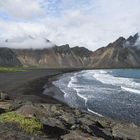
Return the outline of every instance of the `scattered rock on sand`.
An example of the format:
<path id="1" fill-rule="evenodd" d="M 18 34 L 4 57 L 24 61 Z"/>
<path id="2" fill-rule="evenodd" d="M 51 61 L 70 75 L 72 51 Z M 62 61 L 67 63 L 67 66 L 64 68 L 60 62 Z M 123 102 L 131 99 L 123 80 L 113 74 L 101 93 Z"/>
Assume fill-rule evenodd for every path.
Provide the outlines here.
<path id="1" fill-rule="evenodd" d="M 9 98 L 7 93 L 3 91 L 0 91 L 0 100 L 8 100 Z"/>
<path id="2" fill-rule="evenodd" d="M 6 111 L 10 110 L 10 109 L 12 105 L 10 102 L 5 101 L 1 101 L 0 104 L 0 108 L 6 110 Z"/>

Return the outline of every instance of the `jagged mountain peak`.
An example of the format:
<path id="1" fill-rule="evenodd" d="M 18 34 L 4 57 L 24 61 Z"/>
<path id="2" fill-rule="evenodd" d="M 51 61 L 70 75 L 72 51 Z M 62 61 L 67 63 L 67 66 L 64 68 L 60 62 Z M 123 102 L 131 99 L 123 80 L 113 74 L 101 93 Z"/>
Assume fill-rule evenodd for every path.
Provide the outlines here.
<path id="1" fill-rule="evenodd" d="M 127 40 L 123 37 L 119 37 L 115 42 L 122 43 Z"/>
<path id="2" fill-rule="evenodd" d="M 126 47 L 137 47 L 137 42 L 139 38 L 139 34 L 137 32 L 134 36 L 130 36 L 126 41 Z"/>
<path id="3" fill-rule="evenodd" d="M 109 47 L 137 47 L 137 42 L 139 38 L 139 33 L 137 33 L 133 36 L 129 36 L 127 39 L 123 37 L 119 37 L 118 39 L 111 43 L 106 46 Z"/>
<path id="4" fill-rule="evenodd" d="M 113 42 L 108 44 L 107 46 L 108 48 L 113 46 L 114 47 L 124 47 L 124 45 L 126 41 L 127 40 L 123 37 L 119 37 L 118 39 Z M 104 47 L 103 46 L 103 48 L 104 48 Z M 100 48 L 99 47 L 99 49 L 100 49 Z M 102 49 L 102 48 L 101 47 L 101 49 Z"/>
<path id="5" fill-rule="evenodd" d="M 76 46 L 72 48 L 72 51 L 76 54 L 82 56 L 80 57 L 85 57 L 83 56 L 88 57 L 92 54 L 92 53 L 93 52 L 84 47 L 83 47 Z"/>
<path id="6" fill-rule="evenodd" d="M 132 44 L 134 44 L 137 40 L 139 37 L 139 33 L 137 33 L 133 36 L 128 36 L 130 37 L 126 40 L 128 41 Z"/>
<path id="7" fill-rule="evenodd" d="M 125 42 L 126 42 L 126 39 L 123 37 L 118 38 L 114 43 L 113 42 L 114 47 L 123 47 Z"/>
<path id="8" fill-rule="evenodd" d="M 64 49 L 70 49 L 70 48 L 69 44 L 65 44 L 65 45 L 58 46 L 59 48 Z"/>
<path id="9" fill-rule="evenodd" d="M 5 55 L 2 53 L 0 53 L 0 65 L 10 65 L 11 61 L 13 66 L 19 65 L 28 66 L 46 67 L 51 68 L 103 68 L 119 68 L 124 67 L 122 68 L 131 67 L 140 67 L 140 49 L 136 49 L 136 42 L 138 42 L 139 38 L 139 34 L 135 34 L 134 36 L 130 36 L 127 40 L 123 37 L 118 38 L 117 40 L 112 43 L 111 43 L 105 47 L 101 48 L 94 52 L 91 51 L 86 48 L 82 47 L 76 46 L 72 48 L 67 44 L 59 46 L 54 45 L 54 47 L 41 49 L 42 48 L 36 49 L 38 48 L 30 49 L 9 49 L 8 51 L 4 48 L 0 51 L 3 52 L 3 50 Z M 43 39 L 45 44 L 52 42 L 42 37 L 40 38 Z M 9 44 L 9 40 L 5 43 Z M 29 39 L 32 40 L 37 40 L 35 39 Z"/>
<path id="10" fill-rule="evenodd" d="M 66 45 L 57 46 L 55 46 L 52 48 L 56 51 L 54 52 L 61 53 L 68 54 L 66 53 L 70 54 L 71 52 L 71 50 L 69 44 L 64 44 Z"/>
<path id="11" fill-rule="evenodd" d="M 138 33 L 133 36 L 131 36 L 127 39 L 126 39 L 123 37 L 118 38 L 117 40 L 112 43 L 111 43 L 106 47 L 101 48 L 94 52 L 93 55 L 93 63 L 94 67 L 105 68 L 109 68 L 132 67 L 140 67 L 140 50 L 136 48 L 138 47 L 135 45 L 139 37 Z"/>

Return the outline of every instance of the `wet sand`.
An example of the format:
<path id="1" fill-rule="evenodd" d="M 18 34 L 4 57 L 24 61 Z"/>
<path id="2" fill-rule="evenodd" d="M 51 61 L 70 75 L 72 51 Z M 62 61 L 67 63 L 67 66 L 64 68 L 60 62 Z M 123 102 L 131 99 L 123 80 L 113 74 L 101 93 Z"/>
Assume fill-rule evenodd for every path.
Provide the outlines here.
<path id="1" fill-rule="evenodd" d="M 49 78 L 51 78 L 58 75 L 63 74 L 63 73 L 73 71 L 71 68 L 71 70 L 65 69 L 33 69 L 35 70 L 30 70 L 25 72 L 7 73 L 0 73 L 0 90 L 2 90 L 8 93 L 10 98 L 12 99 L 16 99 L 24 101 L 34 102 L 34 103 L 38 102 L 47 103 L 57 103 L 60 102 L 56 100 L 49 96 L 42 94 L 43 90 L 44 90 L 43 86 L 48 82 Z M 51 94 L 50 92 L 49 94 Z"/>

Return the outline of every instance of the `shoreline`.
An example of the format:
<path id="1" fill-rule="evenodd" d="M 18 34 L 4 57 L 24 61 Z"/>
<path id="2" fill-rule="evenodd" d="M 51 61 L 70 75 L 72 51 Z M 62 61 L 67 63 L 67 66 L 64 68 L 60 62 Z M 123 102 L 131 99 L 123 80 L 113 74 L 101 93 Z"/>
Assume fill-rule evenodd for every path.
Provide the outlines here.
<path id="1" fill-rule="evenodd" d="M 53 77 L 57 76 L 64 73 L 73 71 L 73 69 L 68 70 L 54 69 L 44 69 L 36 70 L 36 69 L 34 70 L 25 72 L 13 73 L 0 73 L 0 79 L 1 77 L 0 86 L 0 90 L 4 91 L 8 93 L 10 98 L 24 101 L 39 102 L 48 102 L 50 103 L 54 101 L 54 103 L 60 101 L 55 101 L 55 99 L 50 98 L 52 97 L 47 97 L 47 96 L 42 94 L 43 90 L 43 86 L 49 81 L 47 80 Z"/>
<path id="2" fill-rule="evenodd" d="M 71 108 L 78 109 L 88 114 L 90 114 L 96 117 L 97 117 L 113 121 L 117 123 L 130 124 L 135 124 L 131 121 L 125 120 L 124 120 L 113 118 L 106 116 L 104 116 L 98 113 L 93 110 L 91 110 L 87 108 L 79 108 L 78 106 L 78 108 L 70 106 L 70 105 L 65 102 L 64 96 L 65 92 L 64 94 L 63 91 L 62 91 L 57 87 L 53 84 L 53 81 L 59 80 L 59 78 L 62 78 L 60 77 L 67 73 L 71 73 L 72 72 L 66 72 L 66 73 L 58 74 L 57 76 L 53 76 L 48 79 L 48 83 L 47 81 L 45 88 L 44 86 L 44 91 L 45 92 L 41 93 L 52 98 L 57 101 L 61 104 L 65 105 Z M 134 125 L 140 126 L 139 124 L 136 124 Z M 79 96 L 82 100 L 83 98 Z M 49 84 L 49 86 L 46 85 Z M 51 94 L 52 92 L 53 94 L 53 95 Z"/>
<path id="3" fill-rule="evenodd" d="M 108 117 L 100 115 L 96 115 L 99 113 L 92 113 L 95 111 L 92 111 L 92 112 L 85 109 L 72 107 L 68 105 L 65 101 L 64 96 L 65 92 L 64 94 L 59 88 L 55 86 L 52 82 L 60 78 L 61 78 L 61 76 L 67 73 L 77 72 L 78 71 L 83 71 L 80 69 L 81 70 L 75 69 L 70 70 L 66 69 L 62 70 L 62 71 L 58 69 L 58 70 L 56 69 L 57 72 L 53 72 L 50 74 L 46 76 L 36 78 L 33 80 L 27 82 L 15 89 L 15 88 L 9 91 L 10 93 L 9 95 L 11 99 L 18 100 L 20 100 L 24 102 L 41 103 L 57 104 L 61 104 L 70 108 L 79 109 L 84 112 L 85 112 L 94 116 L 100 117 L 106 119 L 107 119 L 118 122 L 123 123 L 130 124 L 134 122 L 131 122 Z M 138 126 L 140 125 L 136 124 L 134 124 Z M 14 94 L 10 94 L 13 92 Z M 20 92 L 19 94 L 17 93 Z M 14 92 L 13 91 L 14 89 Z M 45 92 L 47 93 L 44 93 Z"/>
<path id="4" fill-rule="evenodd" d="M 93 139 L 102 138 L 105 140 L 119 140 L 127 138 L 134 139 L 138 139 L 140 132 L 140 128 L 134 124 L 118 121 L 105 117 L 100 117 L 95 114 L 86 111 L 73 108 L 69 106 L 65 103 L 56 99 L 53 97 L 59 93 L 59 95 L 65 94 L 52 84 L 53 80 L 60 77 L 63 73 L 74 72 L 70 70 L 61 71 L 55 70 L 41 71 L 20 73 L 17 75 L 5 75 L 0 74 L 1 78 L 4 78 L 3 82 L 12 82 L 12 77 L 15 82 L 19 83 L 14 85 L 8 86 L 7 90 L 10 99 L 11 100 L 7 102 L 12 105 L 14 111 L 22 113 L 31 116 L 31 114 L 35 115 L 41 122 L 45 127 L 43 131 L 44 135 L 38 136 L 40 138 L 45 138 L 41 140 L 47 140 L 50 136 L 54 140 L 70 138 L 74 140 L 77 140 L 77 138 L 85 140 L 88 138 L 91 140 Z M 7 135 L 8 139 L 9 133 L 15 133 L 14 137 L 21 136 L 32 137 L 36 138 L 37 136 L 33 134 L 29 135 L 17 128 L 15 129 L 9 130 L 9 124 L 5 124 L 3 128 L 0 123 L 1 128 L 0 133 L 6 128 Z M 48 95 L 43 95 L 44 88 L 46 88 Z M 3 83 L 0 83 L 0 88 L 2 87 Z M 27 81 L 26 75 L 29 79 Z M 30 75 L 32 79 L 29 78 Z M 4 88 L 8 85 L 4 85 L 6 86 L 2 88 Z M 4 137 L 5 135 L 0 136 Z M 47 83 L 47 87 L 45 86 Z M 1 103 L 3 106 L 2 102 Z"/>
<path id="5" fill-rule="evenodd" d="M 124 120 L 125 116 L 124 118 L 122 117 L 123 118 L 114 115 L 113 118 L 111 115 L 111 118 L 108 114 L 108 116 L 103 116 L 105 115 L 99 114 L 99 113 L 94 111 L 94 110 L 95 109 L 91 110 L 87 107 L 87 108 L 80 107 L 76 107 L 77 108 L 81 110 L 82 111 L 84 111 L 88 113 L 92 113 L 93 115 L 97 115 L 99 117 L 103 117 L 108 119 L 112 119 L 114 121 L 125 123 L 129 123 L 127 124 L 133 123 L 138 126 L 140 126 L 140 125 L 139 121 L 135 121 L 135 120 L 130 118 L 129 120 L 129 118 L 125 119 Z M 79 94 L 75 94 L 78 95 L 80 101 L 82 99 L 83 101 L 84 99 L 86 103 L 86 98 L 84 98 Z M 60 76 L 59 77 L 55 79 L 55 80 L 59 79 L 58 80 L 60 79 L 62 75 Z M 68 103 L 68 106 L 75 108 L 75 107 L 70 105 Z M 61 97 L 57 99 L 59 100 L 62 99 L 60 98 L 64 96 L 60 96 Z M 58 87 L 58 90 L 60 90 L 58 85 L 57 89 Z M 56 87 L 54 84 L 53 86 L 56 88 Z M 64 91 L 63 95 L 66 93 Z M 54 80 L 51 81 L 52 83 L 53 81 Z M 118 114 L 120 114 L 119 111 Z M 61 92 L 63 92 L 62 90 Z M 63 100 L 62 101 L 63 103 Z"/>

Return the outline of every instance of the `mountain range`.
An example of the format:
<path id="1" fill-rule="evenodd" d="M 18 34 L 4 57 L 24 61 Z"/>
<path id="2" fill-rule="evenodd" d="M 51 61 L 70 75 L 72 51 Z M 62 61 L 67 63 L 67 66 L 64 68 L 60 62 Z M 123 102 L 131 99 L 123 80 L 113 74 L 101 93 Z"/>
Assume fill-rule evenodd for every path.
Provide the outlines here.
<path id="1" fill-rule="evenodd" d="M 135 68 L 139 68 L 140 66 L 140 51 L 139 38 L 139 34 L 135 34 L 134 36 L 130 36 L 130 37 L 126 39 L 123 37 L 118 38 L 117 40 L 109 44 L 105 47 L 103 47 L 95 51 L 94 52 L 87 49 L 88 48 L 81 47 L 75 46 L 77 47 L 70 48 L 68 44 L 60 46 L 54 45 L 52 47 L 41 49 L 14 49 L 6 48 L 2 46 L 0 46 L 0 66 L 18 66 L 31 67 L 52 68 L 128 68 L 132 67 Z M 4 43 L 9 43 L 7 38 Z M 48 40 L 46 40 L 47 43 L 52 43 Z"/>

